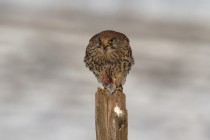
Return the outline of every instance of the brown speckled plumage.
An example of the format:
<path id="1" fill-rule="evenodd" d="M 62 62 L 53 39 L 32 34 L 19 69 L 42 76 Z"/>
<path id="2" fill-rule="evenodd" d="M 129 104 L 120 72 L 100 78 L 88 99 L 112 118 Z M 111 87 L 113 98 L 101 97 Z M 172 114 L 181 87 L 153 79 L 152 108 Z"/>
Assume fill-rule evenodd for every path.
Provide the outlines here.
<path id="1" fill-rule="evenodd" d="M 86 65 L 94 74 L 100 83 L 102 83 L 105 88 L 109 86 L 110 84 L 114 84 L 116 88 L 123 87 L 121 86 L 125 83 L 126 77 L 130 70 L 132 65 L 134 64 L 134 61 L 131 48 L 129 44 L 129 40 L 124 34 L 117 32 L 109 30 L 107 30 L 99 33 L 93 36 L 90 40 L 88 45 L 86 49 L 86 53 L 84 61 Z"/>

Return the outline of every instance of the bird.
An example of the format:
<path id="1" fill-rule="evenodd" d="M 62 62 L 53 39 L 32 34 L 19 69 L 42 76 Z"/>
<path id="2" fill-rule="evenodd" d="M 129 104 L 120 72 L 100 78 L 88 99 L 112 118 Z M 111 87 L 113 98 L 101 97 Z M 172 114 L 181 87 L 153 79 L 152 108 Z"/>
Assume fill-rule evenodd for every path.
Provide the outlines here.
<path id="1" fill-rule="evenodd" d="M 89 40 L 89 44 L 87 45 L 84 60 L 85 65 L 89 68 L 89 70 L 93 72 L 99 83 L 100 83 L 104 86 L 97 88 L 101 91 L 106 91 L 106 92 L 111 94 L 117 91 L 123 91 L 123 86 L 126 80 L 126 78 L 131 68 L 134 64 L 134 59 L 132 54 L 132 50 L 130 45 L 129 40 L 124 34 L 116 31 L 110 30 L 106 30 L 96 34 Z"/>

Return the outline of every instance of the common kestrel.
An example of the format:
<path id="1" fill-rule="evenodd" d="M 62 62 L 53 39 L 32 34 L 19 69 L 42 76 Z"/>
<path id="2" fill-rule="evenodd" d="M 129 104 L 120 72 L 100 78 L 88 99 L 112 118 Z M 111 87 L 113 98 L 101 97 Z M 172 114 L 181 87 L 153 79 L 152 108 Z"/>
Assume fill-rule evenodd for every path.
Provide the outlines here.
<path id="1" fill-rule="evenodd" d="M 93 36 L 90 40 L 88 45 L 86 49 L 86 54 L 84 60 L 85 63 L 88 68 L 93 72 L 97 79 L 103 86 L 100 90 L 105 90 L 111 93 L 118 90 L 122 91 L 122 86 L 125 82 L 126 81 L 126 77 L 128 74 L 131 68 L 134 63 L 134 60 L 132 55 L 132 51 L 129 43 L 129 39 L 123 34 L 122 33 L 110 30 L 106 30 L 108 31 L 103 31 Z"/>

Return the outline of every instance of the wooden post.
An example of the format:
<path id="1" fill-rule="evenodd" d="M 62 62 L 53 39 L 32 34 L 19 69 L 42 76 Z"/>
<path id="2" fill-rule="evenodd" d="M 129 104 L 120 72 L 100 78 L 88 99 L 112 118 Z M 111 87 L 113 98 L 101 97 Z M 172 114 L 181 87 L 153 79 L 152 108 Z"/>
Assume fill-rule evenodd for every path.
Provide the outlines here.
<path id="1" fill-rule="evenodd" d="M 108 94 L 104 91 L 102 91 L 98 90 L 95 97 L 95 104 L 96 130 L 96 136 L 97 140 L 127 140 L 128 134 L 128 123 L 127 118 L 126 99 L 125 94 L 119 91 L 112 94 Z"/>

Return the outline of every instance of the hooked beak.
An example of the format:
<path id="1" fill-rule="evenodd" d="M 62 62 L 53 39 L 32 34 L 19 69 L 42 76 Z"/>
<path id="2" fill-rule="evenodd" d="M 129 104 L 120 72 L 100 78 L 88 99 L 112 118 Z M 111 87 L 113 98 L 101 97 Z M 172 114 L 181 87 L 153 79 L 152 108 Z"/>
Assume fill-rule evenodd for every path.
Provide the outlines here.
<path id="1" fill-rule="evenodd" d="M 103 45 L 104 47 L 109 46 L 108 40 L 104 40 L 103 43 Z"/>

